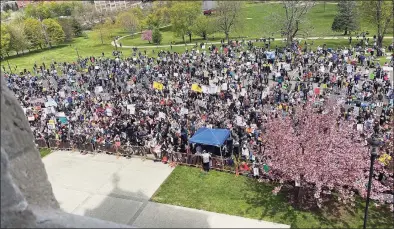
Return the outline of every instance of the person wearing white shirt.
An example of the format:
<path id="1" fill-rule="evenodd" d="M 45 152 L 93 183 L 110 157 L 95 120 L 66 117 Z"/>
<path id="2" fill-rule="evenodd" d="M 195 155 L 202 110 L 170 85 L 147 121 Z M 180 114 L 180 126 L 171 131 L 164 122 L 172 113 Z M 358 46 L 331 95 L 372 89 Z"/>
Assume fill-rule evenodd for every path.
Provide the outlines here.
<path id="1" fill-rule="evenodd" d="M 203 150 L 202 156 L 203 164 L 203 168 L 206 173 L 209 172 L 210 168 L 210 161 L 211 155 L 205 150 Z"/>

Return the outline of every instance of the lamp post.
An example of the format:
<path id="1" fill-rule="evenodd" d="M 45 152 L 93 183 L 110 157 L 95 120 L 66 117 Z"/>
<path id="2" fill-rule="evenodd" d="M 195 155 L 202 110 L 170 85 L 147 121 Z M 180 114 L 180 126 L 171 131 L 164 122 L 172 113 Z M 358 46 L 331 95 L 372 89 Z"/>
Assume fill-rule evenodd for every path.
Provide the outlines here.
<path id="1" fill-rule="evenodd" d="M 364 221 L 363 228 L 366 229 L 367 220 L 368 210 L 370 199 L 370 195 L 372 183 L 373 169 L 374 162 L 378 154 L 377 150 L 380 142 L 376 135 L 373 135 L 371 139 L 368 140 L 369 145 L 371 145 L 371 155 L 370 160 L 371 160 L 369 176 L 368 186 L 366 204 L 364 217 Z"/>

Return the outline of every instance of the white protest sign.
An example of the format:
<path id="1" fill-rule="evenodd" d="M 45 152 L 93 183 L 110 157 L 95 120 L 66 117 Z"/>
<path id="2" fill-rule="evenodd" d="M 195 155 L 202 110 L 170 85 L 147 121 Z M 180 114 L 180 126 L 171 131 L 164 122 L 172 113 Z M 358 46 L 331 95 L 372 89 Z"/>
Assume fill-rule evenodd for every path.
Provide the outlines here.
<path id="1" fill-rule="evenodd" d="M 51 123 L 48 123 L 47 126 L 49 130 L 51 130 L 55 129 L 55 124 Z"/>
<path id="2" fill-rule="evenodd" d="M 228 90 L 228 86 L 227 83 L 223 83 L 221 86 L 221 90 L 225 90 L 224 91 Z"/>
<path id="3" fill-rule="evenodd" d="M 158 114 L 159 119 L 165 119 L 166 117 L 165 113 L 161 112 L 159 112 L 159 116 Z"/>
<path id="4" fill-rule="evenodd" d="M 102 86 L 98 86 L 96 87 L 95 88 L 95 94 L 98 94 L 103 91 L 103 90 Z"/>
<path id="5" fill-rule="evenodd" d="M 59 96 L 63 98 L 65 97 L 65 92 L 63 91 L 59 91 Z"/>
<path id="6" fill-rule="evenodd" d="M 110 117 L 112 116 L 112 109 L 111 108 L 107 108 L 106 111 L 106 115 Z"/>
<path id="7" fill-rule="evenodd" d="M 189 112 L 187 108 L 183 108 L 183 106 L 180 111 L 181 115 L 188 114 Z"/>
<path id="8" fill-rule="evenodd" d="M 209 92 L 209 87 L 204 85 L 201 85 L 202 92 L 205 94 L 208 94 Z"/>
<path id="9" fill-rule="evenodd" d="M 164 76 L 162 74 L 158 74 L 158 77 L 162 78 Z"/>
<path id="10" fill-rule="evenodd" d="M 243 126 L 243 120 L 241 116 L 237 116 L 236 119 L 236 124 L 239 126 Z"/>
<path id="11" fill-rule="evenodd" d="M 218 87 L 215 85 L 210 85 L 209 88 L 209 94 L 216 94 L 218 90 Z"/>
<path id="12" fill-rule="evenodd" d="M 33 116 L 28 116 L 28 121 L 34 121 L 35 119 L 35 117 Z"/>
<path id="13" fill-rule="evenodd" d="M 247 93 L 245 88 L 242 88 L 240 94 L 242 95 L 240 96 L 245 96 L 246 94 Z"/>
<path id="14" fill-rule="evenodd" d="M 349 73 L 353 72 L 351 71 L 353 70 L 351 65 L 347 65 L 347 72 Z"/>
<path id="15" fill-rule="evenodd" d="M 174 76 L 177 77 L 178 75 L 178 73 L 174 73 Z"/>

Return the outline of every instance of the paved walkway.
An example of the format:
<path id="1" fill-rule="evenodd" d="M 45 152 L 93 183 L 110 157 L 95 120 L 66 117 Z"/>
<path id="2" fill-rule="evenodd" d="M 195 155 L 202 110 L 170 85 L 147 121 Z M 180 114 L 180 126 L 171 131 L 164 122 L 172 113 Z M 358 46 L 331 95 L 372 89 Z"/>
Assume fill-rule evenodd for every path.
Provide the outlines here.
<path id="1" fill-rule="evenodd" d="M 42 159 L 44 164 L 56 198 L 64 211 L 75 214 L 89 216 L 118 223 L 130 225 L 134 227 L 187 228 L 191 227 L 210 228 L 226 227 L 241 228 L 291 228 L 287 225 L 279 224 L 199 210 L 150 202 L 149 200 L 172 171 L 170 167 L 161 163 L 156 163 L 150 160 L 143 161 L 139 158 L 126 159 L 126 158 L 99 154 L 95 155 L 82 155 L 76 152 L 56 151 Z"/>

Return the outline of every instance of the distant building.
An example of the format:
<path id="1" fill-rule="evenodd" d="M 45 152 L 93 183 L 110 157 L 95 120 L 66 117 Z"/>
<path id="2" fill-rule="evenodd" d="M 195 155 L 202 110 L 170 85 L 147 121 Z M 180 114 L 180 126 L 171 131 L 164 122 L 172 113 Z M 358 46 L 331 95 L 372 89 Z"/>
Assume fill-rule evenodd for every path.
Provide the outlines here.
<path id="1" fill-rule="evenodd" d="M 103 11 L 110 11 L 122 9 L 125 9 L 133 7 L 136 3 L 140 3 L 142 1 L 138 1 L 120 0 L 108 0 L 106 1 L 94 1 L 95 6 L 96 10 L 100 12 Z"/>
<path id="2" fill-rule="evenodd" d="M 211 14 L 215 9 L 216 7 L 216 2 L 212 0 L 204 0 L 202 4 L 202 9 L 204 14 L 207 15 Z"/>
<path id="3" fill-rule="evenodd" d="M 0 10 L 2 11 L 6 11 L 10 9 L 15 10 L 19 9 L 18 8 L 18 6 L 16 2 L 17 1 L 1 0 L 0 3 Z"/>

